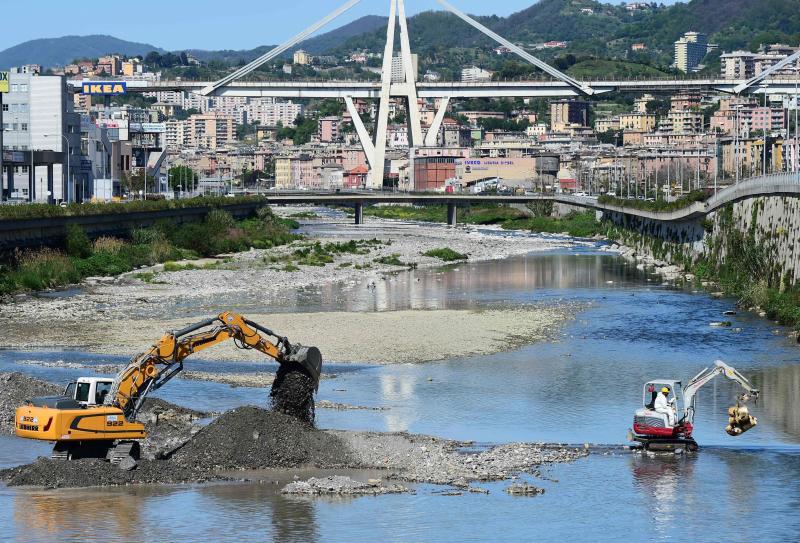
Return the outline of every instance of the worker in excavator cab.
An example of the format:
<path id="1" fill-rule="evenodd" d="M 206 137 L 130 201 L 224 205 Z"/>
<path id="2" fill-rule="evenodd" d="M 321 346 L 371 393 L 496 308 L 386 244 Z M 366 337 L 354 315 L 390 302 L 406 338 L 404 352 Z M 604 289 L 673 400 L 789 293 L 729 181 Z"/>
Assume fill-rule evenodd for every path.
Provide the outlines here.
<path id="1" fill-rule="evenodd" d="M 674 426 L 676 417 L 675 403 L 675 399 L 669 400 L 670 388 L 665 386 L 661 390 L 661 394 L 659 394 L 654 403 L 654 410 L 658 413 L 667 414 L 667 421 L 669 426 Z"/>

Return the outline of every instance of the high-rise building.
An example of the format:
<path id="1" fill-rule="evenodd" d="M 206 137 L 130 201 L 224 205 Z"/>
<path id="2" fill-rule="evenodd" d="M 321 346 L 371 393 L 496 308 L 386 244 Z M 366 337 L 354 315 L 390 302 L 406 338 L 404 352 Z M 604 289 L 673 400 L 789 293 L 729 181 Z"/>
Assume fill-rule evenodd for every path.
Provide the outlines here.
<path id="1" fill-rule="evenodd" d="M 685 73 L 697 71 L 704 57 L 708 54 L 709 46 L 707 38 L 704 34 L 696 32 L 688 32 L 675 43 L 675 67 L 679 70 Z"/>
<path id="2" fill-rule="evenodd" d="M 754 76 L 755 64 L 756 55 L 747 51 L 733 51 L 735 52 L 722 54 L 720 58 L 721 62 L 721 76 L 727 79 L 748 79 Z"/>
<path id="3" fill-rule="evenodd" d="M 74 201 L 76 195 L 75 184 L 81 169 L 81 129 L 80 116 L 74 112 L 73 98 L 68 92 L 65 78 L 60 76 L 40 76 L 12 71 L 9 76 L 9 93 L 4 96 L 3 109 L 4 151 L 52 151 L 65 154 L 64 164 L 37 165 L 34 170 L 34 184 L 35 198 L 40 201 L 46 201 L 48 197 L 48 176 L 53 183 L 51 199 Z M 28 170 L 22 171 L 21 165 L 10 187 L 7 178 L 0 183 L 10 195 L 16 194 L 17 198 L 27 198 L 29 194 Z M 66 172 L 68 162 L 70 171 Z"/>
<path id="4" fill-rule="evenodd" d="M 406 80 L 405 71 L 402 60 L 402 57 L 398 56 L 394 56 L 392 60 L 392 83 L 404 83 Z M 411 54 L 414 74 L 418 74 L 418 54 Z"/>
<path id="5" fill-rule="evenodd" d="M 307 65 L 311 64 L 312 60 L 312 56 L 302 49 L 295 52 L 293 56 L 293 60 L 294 64 L 299 65 Z"/>
<path id="6" fill-rule="evenodd" d="M 556 100 L 550 102 L 551 130 L 556 131 L 562 131 L 573 126 L 588 127 L 588 110 L 589 106 L 588 102 L 575 100 Z"/>

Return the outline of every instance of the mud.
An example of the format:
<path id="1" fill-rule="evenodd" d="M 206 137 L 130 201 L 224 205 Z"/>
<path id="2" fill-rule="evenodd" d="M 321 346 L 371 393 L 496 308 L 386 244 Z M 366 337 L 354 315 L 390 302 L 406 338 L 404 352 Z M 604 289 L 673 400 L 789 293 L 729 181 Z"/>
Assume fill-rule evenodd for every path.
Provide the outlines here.
<path id="1" fill-rule="evenodd" d="M 345 476 L 331 476 L 323 478 L 311 478 L 306 481 L 296 481 L 285 486 L 282 490 L 282 494 L 309 496 L 354 496 L 395 494 L 413 492 L 408 488 L 399 484 L 391 484 L 384 486 L 380 480 L 370 480 L 366 482 L 357 481 Z"/>

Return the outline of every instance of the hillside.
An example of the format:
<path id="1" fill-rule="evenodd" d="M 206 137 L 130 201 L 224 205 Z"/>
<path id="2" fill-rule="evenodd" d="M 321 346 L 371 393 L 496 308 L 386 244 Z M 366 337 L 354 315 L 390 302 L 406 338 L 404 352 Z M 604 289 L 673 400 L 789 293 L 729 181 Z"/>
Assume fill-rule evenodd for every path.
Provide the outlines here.
<path id="1" fill-rule="evenodd" d="M 343 26 L 311 38 L 292 49 L 290 53 L 301 48 L 315 55 L 327 53 L 343 45 L 346 41 L 354 36 L 367 34 L 386 27 L 387 18 L 379 16 L 365 16 Z M 273 49 L 276 45 L 266 45 L 250 50 L 222 50 L 218 51 L 196 50 L 186 51 L 196 58 L 202 61 L 218 61 L 230 64 L 237 64 L 243 62 L 249 62 Z"/>
<path id="2" fill-rule="evenodd" d="M 91 35 L 89 36 L 68 36 L 57 38 L 40 39 L 28 41 L 0 52 L 0 68 L 4 69 L 25 64 L 39 64 L 45 67 L 68 64 L 75 59 L 82 58 L 94 58 L 115 53 L 132 56 L 139 55 L 145 55 L 152 51 L 165 52 L 152 45 L 126 41 L 108 35 Z"/>

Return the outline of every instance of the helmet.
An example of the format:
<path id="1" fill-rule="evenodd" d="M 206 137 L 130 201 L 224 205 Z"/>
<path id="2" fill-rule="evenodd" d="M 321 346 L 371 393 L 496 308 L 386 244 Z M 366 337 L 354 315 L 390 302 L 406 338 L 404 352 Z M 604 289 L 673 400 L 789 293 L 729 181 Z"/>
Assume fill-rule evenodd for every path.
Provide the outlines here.
<path id="1" fill-rule="evenodd" d="M 666 394 L 670 393 L 670 391 L 669 387 L 666 387 L 666 386 L 661 389 L 661 392 Z"/>

